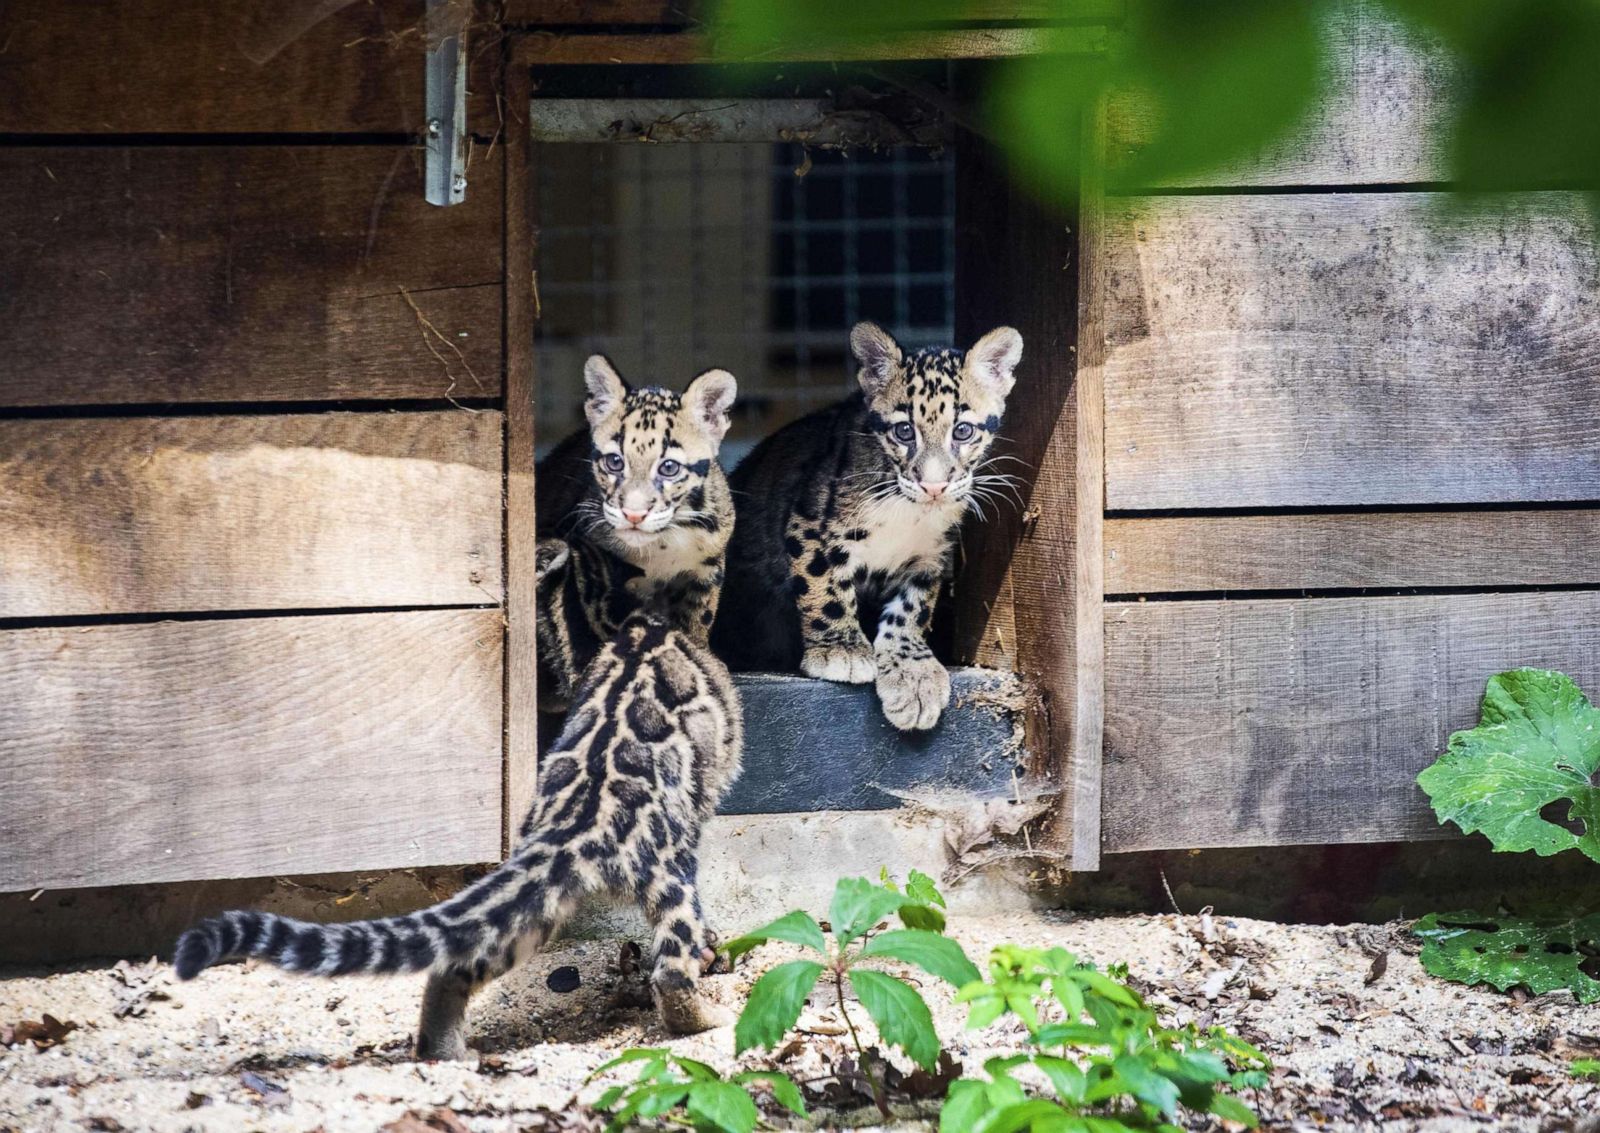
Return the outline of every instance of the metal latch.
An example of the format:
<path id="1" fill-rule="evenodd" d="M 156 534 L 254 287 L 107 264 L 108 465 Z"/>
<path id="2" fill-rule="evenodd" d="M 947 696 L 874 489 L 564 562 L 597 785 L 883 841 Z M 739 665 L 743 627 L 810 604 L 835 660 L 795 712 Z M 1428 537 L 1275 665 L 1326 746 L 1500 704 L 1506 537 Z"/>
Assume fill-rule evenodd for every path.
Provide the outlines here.
<path id="1" fill-rule="evenodd" d="M 447 206 L 464 202 L 467 183 L 465 165 L 467 135 L 465 95 L 467 34 L 472 14 L 472 0 L 427 0 L 426 17 L 425 98 L 426 124 L 425 200 L 434 205 Z"/>

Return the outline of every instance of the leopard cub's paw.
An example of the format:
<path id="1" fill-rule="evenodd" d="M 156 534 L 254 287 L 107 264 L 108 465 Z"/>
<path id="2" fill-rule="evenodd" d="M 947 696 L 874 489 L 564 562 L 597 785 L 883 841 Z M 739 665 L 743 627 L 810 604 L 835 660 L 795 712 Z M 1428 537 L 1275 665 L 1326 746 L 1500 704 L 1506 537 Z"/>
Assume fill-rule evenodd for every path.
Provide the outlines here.
<path id="1" fill-rule="evenodd" d="M 878 672 L 871 648 L 864 640 L 857 645 L 831 643 L 807 648 L 802 658 L 801 669 L 808 676 L 836 682 L 858 684 L 871 682 Z"/>
<path id="2" fill-rule="evenodd" d="M 939 661 L 931 656 L 911 659 L 904 659 L 879 651 L 876 687 L 885 716 L 892 725 L 902 731 L 918 731 L 930 729 L 936 725 L 951 696 L 950 674 Z"/>

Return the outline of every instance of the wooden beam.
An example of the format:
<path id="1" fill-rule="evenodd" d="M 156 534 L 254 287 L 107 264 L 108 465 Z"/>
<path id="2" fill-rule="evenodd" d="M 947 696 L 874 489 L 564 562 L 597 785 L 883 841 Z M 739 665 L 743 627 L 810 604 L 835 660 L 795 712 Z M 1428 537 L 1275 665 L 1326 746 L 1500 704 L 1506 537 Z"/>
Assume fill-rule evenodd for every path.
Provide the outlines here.
<path id="1" fill-rule="evenodd" d="M 507 26 L 607 26 L 648 25 L 667 27 L 705 23 L 709 6 L 699 0 L 506 0 L 502 19 Z M 993 22 L 1047 24 L 1119 23 L 1126 15 L 1126 0 L 1075 0 L 1064 4 L 1057 0 L 968 0 L 960 6 L 962 20 L 974 23 Z M 918 27 L 917 13 L 907 10 L 903 13 L 884 14 L 906 28 Z"/>
<path id="2" fill-rule="evenodd" d="M 1481 512 L 1326 513 L 1229 517 L 1198 516 L 1112 519 L 1106 522 L 1105 553 L 1106 591 L 1116 594 L 1316 589 L 1600 585 L 1600 509 L 1531 509 Z"/>
<path id="3" fill-rule="evenodd" d="M 274 133 L 421 133 L 424 126 L 424 0 L 376 0 L 338 5 L 264 0 L 39 0 L 0 5 L 0 37 L 5 63 L 0 68 L 0 132 L 35 134 Z M 468 127 L 487 139 L 499 125 L 495 90 L 484 53 L 472 50 L 468 81 Z M 479 35 L 493 44 L 492 5 L 486 0 L 479 5 Z"/>
<path id="4" fill-rule="evenodd" d="M 1444 749 L 1451 732 L 1476 725 L 1485 681 L 1497 672 L 1524 665 L 1563 670 L 1592 693 L 1600 692 L 1600 593 L 1110 603 L 1106 612 L 1105 852 L 1445 838 L 1414 777 Z"/>
<path id="5" fill-rule="evenodd" d="M 1062 786 L 1060 840 L 1075 869 L 1096 869 L 1098 845 L 1100 571 L 1099 398 L 1090 359 L 1076 354 L 1087 317 L 1097 326 L 1097 286 L 1085 241 L 1095 208 L 1093 196 L 1082 201 L 1077 234 L 1069 215 L 1051 211 L 1009 180 L 1003 158 L 985 142 L 964 134 L 957 162 L 957 335 L 964 347 L 996 325 L 1014 325 L 1024 337 L 1023 358 L 1003 423 L 1004 452 L 1018 459 L 998 466 L 1020 477 L 1020 504 L 968 529 L 953 597 L 956 656 L 1011 666 L 1040 693 L 1039 709 L 1029 720 L 1029 748 Z"/>
<path id="6" fill-rule="evenodd" d="M 7 706 L 0 736 L 0 891 L 435 865 L 494 860 L 500 847 L 500 611 L 458 610 L 0 630 L 0 704 Z"/>
<path id="7" fill-rule="evenodd" d="M 934 732 L 915 736 L 896 731 L 885 719 L 873 689 L 789 676 L 753 674 L 735 676 L 746 724 L 744 770 L 718 811 L 730 815 L 890 809 L 906 806 L 907 792 L 928 799 L 941 792 L 976 798 L 1012 797 L 1017 790 L 1017 774 L 1024 770 L 1025 754 L 1016 738 L 1016 721 L 1024 695 L 1013 677 L 985 669 L 952 669 L 952 703 Z"/>
<path id="8" fill-rule="evenodd" d="M 338 414 L 0 421 L 0 537 L 5 547 L 0 575 L 0 619 L 186 611 L 385 607 L 497 603 L 501 598 L 500 495 L 500 413 L 452 411 L 410 414 Z"/>
<path id="9" fill-rule="evenodd" d="M 959 59 L 997 59 L 1039 54 L 1098 55 L 1107 48 L 1107 31 L 1101 26 L 1056 28 L 988 28 L 946 31 L 911 31 L 812 44 L 788 43 L 737 53 L 721 49 L 713 38 L 694 32 L 659 34 L 581 35 L 535 32 L 517 38 L 514 59 L 529 66 L 622 64 L 693 65 L 747 63 L 830 62 Z"/>
<path id="10" fill-rule="evenodd" d="M 1593 412 L 1600 371 L 1600 267 L 1593 219 L 1581 194 L 1541 193 L 1499 197 L 1474 209 L 1448 208 L 1440 194 L 1209 195 L 1116 200 L 1108 221 L 1106 346 L 1107 500 L 1113 510 L 1600 500 L 1600 418 Z"/>
<path id="11" fill-rule="evenodd" d="M 0 279 L 5 279 L 0 338 L 6 362 L 0 407 L 183 402 L 303 401 L 348 398 L 495 398 L 501 393 L 501 154 L 475 156 L 467 202 L 454 208 L 434 208 L 421 199 L 420 152 L 399 146 L 140 146 L 0 149 Z"/>
<path id="12" fill-rule="evenodd" d="M 527 125 L 529 84 L 527 67 L 508 68 L 508 126 L 505 151 L 505 370 L 506 408 L 505 530 L 507 571 L 506 632 L 505 835 L 507 846 L 535 798 L 538 740 L 536 632 L 535 421 L 535 384 L 533 340 L 536 303 L 531 157 Z"/>

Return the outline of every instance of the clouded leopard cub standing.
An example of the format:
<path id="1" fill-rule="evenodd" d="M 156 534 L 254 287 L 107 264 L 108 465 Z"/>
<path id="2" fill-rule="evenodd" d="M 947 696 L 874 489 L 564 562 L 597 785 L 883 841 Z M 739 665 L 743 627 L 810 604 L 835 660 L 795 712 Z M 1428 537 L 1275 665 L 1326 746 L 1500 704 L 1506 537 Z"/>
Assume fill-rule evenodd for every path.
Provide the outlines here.
<path id="1" fill-rule="evenodd" d="M 949 702 L 949 676 L 924 641 L 939 586 L 948 569 L 960 520 L 1005 477 L 985 470 L 1023 347 L 1020 333 L 1006 326 L 985 334 L 969 352 L 928 348 L 907 354 L 881 327 L 863 321 L 851 331 L 851 349 L 859 365 L 860 394 L 794 422 L 758 445 L 731 475 L 741 519 L 732 541 L 715 646 L 734 669 L 795 669 L 827 680 L 875 684 L 887 719 L 903 731 L 932 728 Z"/>
<path id="2" fill-rule="evenodd" d="M 538 535 L 563 539 L 572 549 L 564 583 L 569 613 L 582 613 L 553 623 L 559 648 L 541 651 L 539 683 L 541 707 L 564 711 L 583 666 L 635 609 L 652 608 L 702 645 L 707 641 L 717 608 L 733 514 L 728 482 L 716 459 L 736 393 L 736 379 L 724 370 L 709 370 L 693 380 L 683 394 L 656 387 L 630 389 L 605 357 L 595 354 L 585 364 L 587 430 L 568 437 L 539 464 L 535 486 Z"/>
<path id="3" fill-rule="evenodd" d="M 679 1034 L 703 1030 L 732 1020 L 695 989 L 712 944 L 695 888 L 700 829 L 740 770 L 742 715 L 725 667 L 691 636 L 649 613 L 632 614 L 584 672 L 563 731 L 541 762 L 536 803 L 522 826 L 515 850 L 505 864 L 445 902 L 412 915 L 322 926 L 262 912 L 236 911 L 203 921 L 179 938 L 174 963 L 180 980 L 230 957 L 257 956 L 286 969 L 314 974 L 429 972 L 416 1042 L 419 1058 L 465 1058 L 464 1015 L 470 994 L 542 946 L 587 891 L 607 891 L 637 900 L 654 926 L 653 994 L 664 1027 Z M 557 540 L 541 540 L 537 551 L 542 579 L 570 568 L 565 547 Z"/>

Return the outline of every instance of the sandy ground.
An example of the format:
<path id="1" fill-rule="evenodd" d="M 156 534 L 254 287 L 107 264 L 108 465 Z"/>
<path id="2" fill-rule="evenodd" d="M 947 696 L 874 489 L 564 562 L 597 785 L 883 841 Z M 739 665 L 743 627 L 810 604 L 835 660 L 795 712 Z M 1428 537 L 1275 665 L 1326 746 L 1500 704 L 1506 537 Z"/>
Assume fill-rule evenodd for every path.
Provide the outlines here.
<path id="1" fill-rule="evenodd" d="M 0 1026 L 48 1013 L 79 1028 L 47 1050 L 26 1042 L 0 1049 L 0 1129 L 355 1131 L 370 1133 L 412 1111 L 451 1110 L 464 1128 L 476 1131 L 553 1128 L 538 1109 L 568 1113 L 601 1088 L 583 1081 L 590 1070 L 624 1046 L 661 1044 L 724 1068 L 773 1064 L 772 1056 L 733 1058 L 732 1028 L 669 1041 L 640 1001 L 638 978 L 620 973 L 621 941 L 560 944 L 483 993 L 472 1014 L 479 1059 L 463 1064 L 416 1064 L 406 1054 L 421 985 L 419 978 L 315 980 L 255 965 L 216 968 L 189 985 L 176 985 L 165 969 L 131 966 L 0 972 Z M 1078 919 L 1050 913 L 953 921 L 950 928 L 977 960 L 999 941 L 1063 945 L 1103 964 L 1123 959 L 1150 998 L 1176 1019 L 1226 1024 L 1264 1048 L 1276 1062 L 1271 1087 L 1246 1098 L 1274 1129 L 1557 1130 L 1577 1127 L 1600 1108 L 1600 1086 L 1573 1081 L 1565 1064 L 1600 1053 L 1600 1005 L 1581 1007 L 1559 997 L 1521 998 L 1443 983 L 1421 972 L 1402 926 L 1287 926 L 1257 921 L 1145 916 Z M 803 1041 L 786 1045 L 780 1066 L 800 1079 L 820 1074 L 842 1051 L 837 1003 L 819 991 L 802 1017 Z M 1015 1041 L 1018 1031 L 962 1031 L 963 1014 L 939 985 L 926 987 L 945 1041 L 970 1068 Z M 759 972 L 794 955 L 780 944 L 761 948 L 735 973 L 709 977 L 712 995 L 733 1007 Z M 552 974 L 575 966 L 581 984 L 567 993 L 551 990 Z M 869 1113 L 825 1116 L 825 1127 L 863 1123 Z M 932 1128 L 909 1114 L 902 1128 Z"/>

